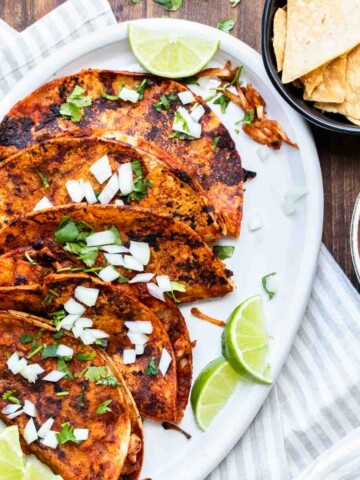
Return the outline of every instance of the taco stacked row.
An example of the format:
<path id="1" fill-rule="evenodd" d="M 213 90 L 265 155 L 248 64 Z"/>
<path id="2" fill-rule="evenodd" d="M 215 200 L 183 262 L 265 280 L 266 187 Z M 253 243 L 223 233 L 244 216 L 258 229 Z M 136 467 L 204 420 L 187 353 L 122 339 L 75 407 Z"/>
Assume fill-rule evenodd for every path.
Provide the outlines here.
<path id="1" fill-rule="evenodd" d="M 239 236 L 242 212 L 243 174 L 240 158 L 227 130 L 205 103 L 180 82 L 132 73 L 89 70 L 48 83 L 14 106 L 0 126 L 0 310 L 2 376 L 0 380 L 0 418 L 8 424 L 18 424 L 24 449 L 35 454 L 65 479 L 117 478 L 127 480 L 139 478 L 144 450 L 141 417 L 159 421 L 180 422 L 188 402 L 192 372 L 192 345 L 185 321 L 178 307 L 179 303 L 224 296 L 233 290 L 232 274 L 215 255 L 209 245 L 225 235 Z M 10 408 L 6 391 L 14 392 L 21 408 Z"/>

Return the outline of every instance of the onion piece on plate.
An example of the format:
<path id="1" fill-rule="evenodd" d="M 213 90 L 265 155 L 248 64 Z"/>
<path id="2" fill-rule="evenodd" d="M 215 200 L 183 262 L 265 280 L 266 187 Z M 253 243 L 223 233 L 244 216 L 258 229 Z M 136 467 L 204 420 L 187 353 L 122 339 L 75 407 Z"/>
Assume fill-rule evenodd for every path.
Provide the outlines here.
<path id="1" fill-rule="evenodd" d="M 82 286 L 76 286 L 74 294 L 76 299 L 78 300 L 87 306 L 91 307 L 95 305 L 99 294 L 99 290 L 94 288 L 90 288 Z"/>
<path id="2" fill-rule="evenodd" d="M 96 179 L 100 184 L 104 183 L 107 179 L 111 177 L 112 173 L 112 172 L 108 157 L 109 156 L 105 155 L 102 157 L 93 164 L 90 168 L 90 172 L 94 175 Z"/>

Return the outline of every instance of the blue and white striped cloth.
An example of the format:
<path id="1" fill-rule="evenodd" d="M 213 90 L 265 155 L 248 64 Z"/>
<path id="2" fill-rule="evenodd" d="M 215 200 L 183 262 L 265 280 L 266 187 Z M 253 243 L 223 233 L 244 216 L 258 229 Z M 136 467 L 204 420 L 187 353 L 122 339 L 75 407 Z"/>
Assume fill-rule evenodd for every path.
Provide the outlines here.
<path id="1" fill-rule="evenodd" d="M 207 480 L 360 480 L 360 297 L 326 249 L 322 246 L 316 278 L 305 317 L 286 363 L 277 382 L 256 418 L 235 448 Z M 26 73 L 42 59 L 63 45 L 84 34 L 115 23 L 115 18 L 107 0 L 69 0 L 20 34 L 0 21 L 0 98 Z"/>

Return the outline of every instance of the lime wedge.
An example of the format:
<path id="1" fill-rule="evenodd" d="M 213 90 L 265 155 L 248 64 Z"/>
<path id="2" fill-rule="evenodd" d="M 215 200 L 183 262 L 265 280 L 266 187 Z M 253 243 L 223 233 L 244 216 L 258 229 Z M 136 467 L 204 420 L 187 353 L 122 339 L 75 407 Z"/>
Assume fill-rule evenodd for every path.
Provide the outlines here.
<path id="1" fill-rule="evenodd" d="M 129 37 L 129 42 L 134 55 L 139 62 L 146 70 L 155 75 L 171 78 L 180 78 L 192 76 L 204 68 L 214 56 L 218 49 L 219 45 L 219 41 L 208 40 L 193 36 L 178 34 L 172 31 L 163 31 L 151 30 L 140 27 L 130 23 L 128 31 Z"/>
<path id="2" fill-rule="evenodd" d="M 7 428 L 0 433 L 0 480 L 22 480 L 24 471 L 23 456 L 19 440 L 18 426 L 12 426 Z"/>
<path id="3" fill-rule="evenodd" d="M 203 369 L 197 378 L 192 389 L 191 396 L 191 402 L 197 424 L 201 430 L 205 431 L 210 425 L 214 418 L 224 406 L 235 389 L 240 377 L 225 359 L 220 358 L 213 361 Z"/>
<path id="4" fill-rule="evenodd" d="M 53 473 L 49 468 L 40 462 L 40 461 L 33 457 L 28 457 L 26 464 L 25 469 L 23 480 L 62 480 L 62 477 Z"/>
<path id="5" fill-rule="evenodd" d="M 236 371 L 258 381 L 268 384 L 272 383 L 270 376 L 270 369 L 268 361 L 268 345 L 262 303 L 262 298 L 259 294 L 249 298 L 239 305 L 232 313 L 228 320 L 223 332 L 222 339 L 222 353 Z"/>

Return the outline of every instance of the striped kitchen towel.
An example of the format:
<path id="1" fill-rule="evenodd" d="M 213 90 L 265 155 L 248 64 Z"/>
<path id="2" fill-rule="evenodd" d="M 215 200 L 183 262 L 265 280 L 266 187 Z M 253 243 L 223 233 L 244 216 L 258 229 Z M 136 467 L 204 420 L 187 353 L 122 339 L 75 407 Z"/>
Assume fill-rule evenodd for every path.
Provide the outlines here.
<path id="1" fill-rule="evenodd" d="M 235 448 L 207 480 L 360 480 L 360 457 L 358 453 L 360 445 L 360 297 L 324 246 L 321 250 L 318 269 L 312 293 L 303 323 L 285 365 L 277 382 L 256 418 Z M 69 0 L 20 34 L 0 22 L 0 98 L 26 73 L 42 59 L 61 46 L 82 35 L 116 22 L 107 0 Z"/>

